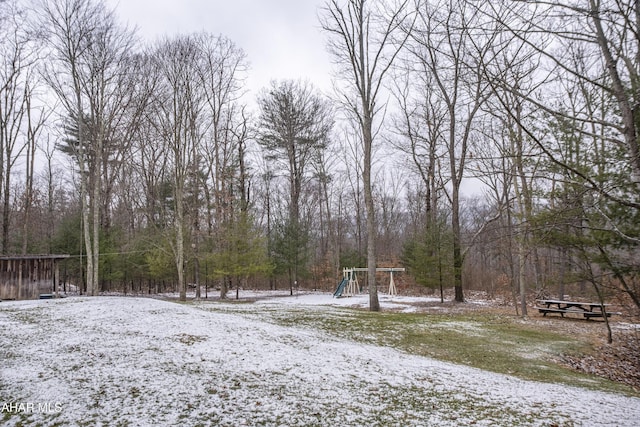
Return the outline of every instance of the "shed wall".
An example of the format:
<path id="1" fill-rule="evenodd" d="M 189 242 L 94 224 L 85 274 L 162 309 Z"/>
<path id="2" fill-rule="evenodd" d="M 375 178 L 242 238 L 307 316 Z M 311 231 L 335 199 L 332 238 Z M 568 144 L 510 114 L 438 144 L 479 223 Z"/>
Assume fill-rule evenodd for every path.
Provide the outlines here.
<path id="1" fill-rule="evenodd" d="M 40 294 L 50 294 L 54 293 L 55 273 L 55 268 L 56 260 L 49 258 L 40 259 L 36 258 L 27 258 L 25 259 L 0 259 L 0 299 L 38 299 Z"/>

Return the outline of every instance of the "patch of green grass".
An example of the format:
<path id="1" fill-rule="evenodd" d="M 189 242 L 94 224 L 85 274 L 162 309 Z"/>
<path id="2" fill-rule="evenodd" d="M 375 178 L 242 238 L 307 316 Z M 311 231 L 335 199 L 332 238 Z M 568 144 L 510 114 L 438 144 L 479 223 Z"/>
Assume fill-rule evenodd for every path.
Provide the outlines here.
<path id="1" fill-rule="evenodd" d="M 139 388 L 134 386 L 131 386 L 129 390 L 129 394 L 133 399 L 137 399 L 140 396 L 141 392 Z"/>
<path id="2" fill-rule="evenodd" d="M 206 340 L 206 337 L 193 335 L 184 333 L 175 336 L 177 340 L 183 344 L 190 346 L 196 343 L 201 342 Z"/>
<path id="3" fill-rule="evenodd" d="M 463 393 L 438 390 L 433 389 L 425 393 L 424 389 L 417 389 L 413 387 L 401 388 L 383 384 L 380 390 L 382 405 L 377 415 L 380 419 L 378 425 L 387 425 L 391 422 L 410 425 L 415 419 L 412 415 L 423 412 L 418 418 L 424 417 L 424 412 L 432 413 L 435 419 L 430 420 L 436 424 L 443 422 L 455 422 L 461 425 L 473 425 L 480 422 L 484 425 L 488 424 L 530 425 L 535 421 L 536 411 L 531 408 L 512 409 L 499 405 L 492 404 L 475 396 Z M 549 414 L 555 421 L 552 425 L 564 425 L 565 418 L 558 414 Z"/>
<path id="4" fill-rule="evenodd" d="M 16 310 L 8 313 L 11 315 L 11 319 L 20 323 L 34 325 L 39 323 L 40 321 L 41 314 L 39 310 L 32 310 L 28 311 L 24 310 L 18 311 Z"/>
<path id="5" fill-rule="evenodd" d="M 424 356 L 529 380 L 569 385 L 636 396 L 640 393 L 625 385 L 594 376 L 581 373 L 561 365 L 558 361 L 563 355 L 589 354 L 594 351 L 593 344 L 578 336 L 543 330 L 514 316 L 502 316 L 482 313 L 462 314 L 458 313 L 436 314 L 388 312 L 375 313 L 363 310 L 329 307 L 310 307 L 258 306 L 237 308 L 213 304 L 216 310 L 224 310 L 273 322 L 285 326 L 303 327 L 323 331 L 338 337 L 364 343 L 391 347 L 415 355 Z"/>

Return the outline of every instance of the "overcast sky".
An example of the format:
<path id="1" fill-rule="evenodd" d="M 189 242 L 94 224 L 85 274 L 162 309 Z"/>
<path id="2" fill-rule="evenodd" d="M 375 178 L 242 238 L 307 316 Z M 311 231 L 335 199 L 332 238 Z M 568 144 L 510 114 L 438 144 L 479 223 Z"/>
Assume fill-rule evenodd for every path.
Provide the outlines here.
<path id="1" fill-rule="evenodd" d="M 325 47 L 325 35 L 320 29 L 318 18 L 318 8 L 323 4 L 323 0 L 137 0 L 108 0 L 107 4 L 114 7 L 121 21 L 138 28 L 138 34 L 150 42 L 163 35 L 204 31 L 217 35 L 222 34 L 236 43 L 247 55 L 250 65 L 248 85 L 254 96 L 257 90 L 268 86 L 272 79 L 308 79 L 319 89 L 328 91 L 330 87 L 331 63 Z"/>
<path id="2" fill-rule="evenodd" d="M 164 35 L 205 31 L 215 35 L 222 34 L 236 43 L 247 55 L 250 66 L 248 79 L 249 101 L 253 100 L 260 89 L 268 87 L 272 79 L 308 79 L 317 88 L 329 94 L 331 87 L 331 77 L 332 67 L 330 57 L 326 50 L 326 34 L 321 31 L 318 18 L 319 10 L 326 0 L 106 0 L 108 5 L 113 6 L 122 22 L 138 29 L 138 34 L 144 39 L 151 42 Z M 476 193 L 475 184 L 465 179 L 463 193 Z"/>

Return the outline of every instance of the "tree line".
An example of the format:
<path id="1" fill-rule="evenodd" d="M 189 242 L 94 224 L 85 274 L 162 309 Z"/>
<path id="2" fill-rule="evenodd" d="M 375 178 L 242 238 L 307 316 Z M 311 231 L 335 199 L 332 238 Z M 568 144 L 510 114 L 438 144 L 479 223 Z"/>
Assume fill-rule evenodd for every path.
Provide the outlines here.
<path id="1" fill-rule="evenodd" d="M 640 197 L 640 4 L 610 0 L 541 1 L 327 0 L 317 12 L 335 68 L 335 91 L 326 95 L 305 80 L 275 80 L 256 95 L 248 95 L 249 57 L 229 38 L 204 32 L 167 36 L 151 42 L 139 39 L 102 0 L 0 0 L 0 247 L 3 254 L 71 253 L 64 271 L 65 279 L 90 296 L 108 290 L 150 292 L 178 291 L 183 300 L 191 283 L 199 298 L 203 283 L 219 289 L 221 297 L 242 286 L 333 287 L 343 266 L 366 266 L 371 310 L 379 310 L 375 266 L 403 263 L 417 283 L 435 289 L 453 288 L 455 301 L 464 301 L 464 289 L 475 288 L 507 294 L 524 316 L 531 296 L 596 295 L 640 309 L 639 289 Z M 464 192 L 470 182 L 480 189 Z"/>

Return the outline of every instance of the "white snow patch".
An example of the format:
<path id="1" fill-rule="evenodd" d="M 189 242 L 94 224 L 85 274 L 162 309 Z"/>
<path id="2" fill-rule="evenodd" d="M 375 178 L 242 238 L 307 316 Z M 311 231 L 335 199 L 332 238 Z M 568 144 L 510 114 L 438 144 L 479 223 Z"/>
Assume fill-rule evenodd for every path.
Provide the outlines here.
<path id="1" fill-rule="evenodd" d="M 369 298 L 368 294 L 362 294 L 346 297 L 335 298 L 330 294 L 316 292 L 318 293 L 304 293 L 275 297 L 270 297 L 268 293 L 263 294 L 262 298 L 256 302 L 259 304 L 276 304 L 330 306 L 339 306 L 355 308 L 369 308 Z M 413 297 L 379 294 L 378 299 L 382 309 L 404 312 L 415 312 L 420 310 L 415 304 L 423 302 L 434 301 L 440 301 L 440 299 L 424 297 Z"/>
<path id="2" fill-rule="evenodd" d="M 206 308 L 152 299 L 124 297 L 96 297 L 30 301 L 4 302 L 0 305 L 0 403 L 4 408 L 0 418 L 4 426 L 33 425 L 82 425 L 191 426 L 202 425 L 373 426 L 396 425 L 410 426 L 507 425 L 600 425 L 635 426 L 640 418 L 640 399 L 560 385 L 532 382 L 407 354 L 389 348 L 358 344 L 313 331 L 270 324 L 252 317 L 216 312 L 209 303 Z M 298 303 L 342 304 L 342 300 L 332 300 L 321 295 L 299 296 Z M 33 403 L 32 411 L 6 411 L 14 405 Z M 278 298 L 283 303 L 295 300 Z"/>

